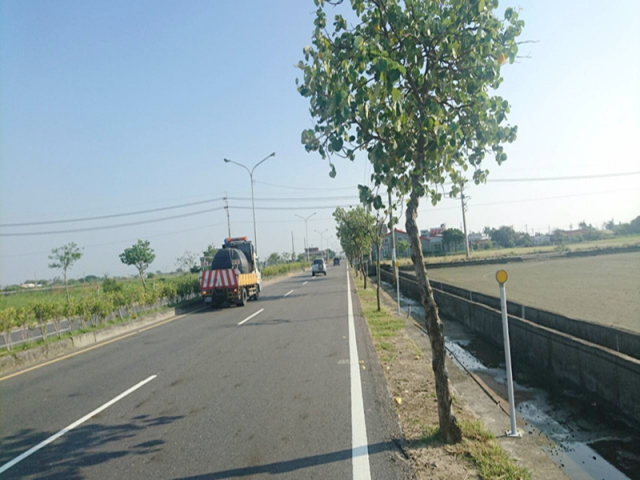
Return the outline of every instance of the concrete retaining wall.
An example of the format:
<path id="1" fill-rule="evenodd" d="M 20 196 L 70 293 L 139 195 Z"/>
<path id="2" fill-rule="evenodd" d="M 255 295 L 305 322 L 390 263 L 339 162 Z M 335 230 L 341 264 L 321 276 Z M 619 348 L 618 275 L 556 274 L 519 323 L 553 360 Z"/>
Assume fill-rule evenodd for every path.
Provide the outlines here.
<path id="1" fill-rule="evenodd" d="M 550 372 L 559 380 L 567 381 L 577 387 L 597 395 L 619 409 L 624 414 L 635 420 L 640 422 L 640 360 L 571 335 L 510 314 L 509 323 L 511 348 L 514 359 L 522 361 L 546 374 Z M 500 309 L 476 301 L 474 292 L 457 289 L 459 295 L 441 290 L 435 281 L 432 285 L 436 302 L 443 318 L 449 318 L 461 322 L 501 348 L 503 344 L 501 314 Z M 409 278 L 401 278 L 401 289 L 404 295 L 419 300 L 419 290 L 416 282 Z M 391 271 L 381 271 L 382 279 L 389 282 L 393 280 Z"/>
<path id="2" fill-rule="evenodd" d="M 516 302 L 508 301 L 507 308 L 509 314 L 531 321 L 537 324 L 616 351 L 640 360 L 640 334 L 629 330 L 616 328 L 571 318 L 552 312 L 520 304 Z M 435 281 L 431 281 L 432 287 L 436 289 L 500 310 L 500 298 L 461 288 Z M 414 281 L 415 276 L 407 272 L 400 272 L 401 278 Z"/>

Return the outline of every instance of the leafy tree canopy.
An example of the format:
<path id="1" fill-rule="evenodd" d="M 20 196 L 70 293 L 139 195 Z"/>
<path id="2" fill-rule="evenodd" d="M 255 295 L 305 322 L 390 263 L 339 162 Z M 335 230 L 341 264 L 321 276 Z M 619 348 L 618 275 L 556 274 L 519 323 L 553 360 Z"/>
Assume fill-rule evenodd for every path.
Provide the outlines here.
<path id="1" fill-rule="evenodd" d="M 48 258 L 53 261 L 48 266 L 53 269 L 60 269 L 66 272 L 75 262 L 81 258 L 83 254 L 81 250 L 74 241 L 57 248 L 54 248 Z"/>
<path id="2" fill-rule="evenodd" d="M 298 89 L 301 95 L 309 99 L 314 128 L 303 131 L 301 140 L 307 151 L 316 151 L 331 164 L 331 177 L 337 174 L 331 158 L 337 156 L 354 160 L 357 150 L 366 150 L 373 169 L 371 179 L 375 187 L 383 187 L 402 195 L 410 193 L 406 214 L 406 228 L 411 241 L 413 262 L 425 312 L 425 323 L 432 345 L 441 435 L 446 442 L 460 441 L 461 431 L 451 413 L 451 398 L 445 364 L 443 325 L 439 317 L 427 276 L 416 222 L 419 200 L 427 195 L 434 206 L 441 198 L 443 184 L 450 179 L 452 196 L 458 194 L 466 181 L 465 171 L 471 169 L 474 182 L 483 182 L 489 172 L 481 164 L 489 153 L 500 163 L 507 159 L 502 144 L 515 140 L 516 127 L 505 124 L 510 104 L 494 92 L 502 82 L 500 71 L 503 64 L 514 61 L 518 50 L 516 40 L 524 25 L 513 8 L 507 8 L 502 19 L 493 14 L 499 0 L 363 0 L 337 1 L 314 0 L 317 7 L 312 45 L 304 48 L 304 60 L 299 62 L 303 77 Z M 338 13 L 329 24 L 324 3 L 348 5 L 357 18 L 355 25 L 348 25 L 346 18 Z M 382 196 L 361 185 L 360 199 L 378 209 L 383 208 Z M 341 212 L 334 212 L 339 224 Z"/>
<path id="3" fill-rule="evenodd" d="M 375 218 L 361 206 L 357 206 L 348 210 L 339 207 L 334 211 L 333 215 L 337 223 L 337 236 L 340 242 L 341 246 L 347 257 L 353 261 L 357 261 L 370 252 L 373 241 L 371 234 L 375 227 Z"/>
<path id="4" fill-rule="evenodd" d="M 144 287 L 146 291 L 146 283 L 144 277 L 144 273 L 145 271 L 155 259 L 155 253 L 150 247 L 150 242 L 141 240 L 139 238 L 138 242 L 131 247 L 124 250 L 119 257 L 122 263 L 127 265 L 134 266 L 137 268 Z"/>
<path id="5" fill-rule="evenodd" d="M 212 244 L 211 244 L 203 251 L 203 256 L 207 258 L 208 259 L 212 260 L 215 255 L 219 249 L 217 248 Z"/>
<path id="6" fill-rule="evenodd" d="M 455 228 L 445 229 L 442 234 L 443 237 L 442 242 L 446 245 L 459 245 L 465 241 L 465 237 L 463 232 L 459 229 Z"/>
<path id="7" fill-rule="evenodd" d="M 517 49 L 516 39 L 524 26 L 514 9 L 507 8 L 502 19 L 494 15 L 498 0 L 405 1 L 395 0 L 351 0 L 350 5 L 359 19 L 355 26 L 349 26 L 343 15 L 335 15 L 330 32 L 323 0 L 316 0 L 317 9 L 313 45 L 304 48 L 304 60 L 297 65 L 304 73 L 298 91 L 310 100 L 310 110 L 316 126 L 302 133 L 302 141 L 308 151 L 318 151 L 325 159 L 337 155 L 354 160 L 357 149 L 365 149 L 374 167 L 372 178 L 375 185 L 386 185 L 404 194 L 417 187 L 421 196 L 428 194 L 434 204 L 442 197 L 437 187 L 449 179 L 453 182 L 452 193 L 456 194 L 464 182 L 463 173 L 471 166 L 475 182 L 483 182 L 488 172 L 480 166 L 487 153 L 492 153 L 499 164 L 507 158 L 501 144 L 516 139 L 516 127 L 503 125 L 510 108 L 507 101 L 494 93 L 502 81 L 500 74 L 501 65 L 515 60 Z M 380 209 L 383 200 L 366 189 L 361 193 Z M 331 163 L 331 175 L 335 176 L 335 166 Z"/>
<path id="8" fill-rule="evenodd" d="M 67 244 L 57 248 L 52 249 L 51 255 L 49 255 L 49 259 L 53 261 L 48 264 L 49 268 L 61 269 L 63 271 L 67 300 L 69 303 L 70 297 L 68 287 L 67 273 L 70 267 L 78 260 L 82 257 L 83 253 L 76 243 L 71 242 Z"/>

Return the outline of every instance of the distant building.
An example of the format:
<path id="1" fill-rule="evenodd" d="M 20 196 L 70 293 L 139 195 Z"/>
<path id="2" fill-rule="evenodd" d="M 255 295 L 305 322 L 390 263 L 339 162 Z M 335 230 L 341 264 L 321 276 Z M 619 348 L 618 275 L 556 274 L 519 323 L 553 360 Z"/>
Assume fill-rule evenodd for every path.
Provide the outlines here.
<path id="1" fill-rule="evenodd" d="M 317 247 L 310 247 L 305 249 L 305 254 L 308 254 L 309 257 L 312 258 L 320 257 L 325 258 L 325 251 L 321 250 Z"/>
<path id="2" fill-rule="evenodd" d="M 539 246 L 550 245 L 551 243 L 551 237 L 548 235 L 545 235 L 537 234 L 531 238 L 533 246 Z"/>
<path id="3" fill-rule="evenodd" d="M 479 242 L 481 242 L 489 239 L 489 237 L 479 232 L 473 232 L 468 234 L 468 239 L 470 243 Z"/>
<path id="4" fill-rule="evenodd" d="M 433 228 L 426 230 L 421 230 L 421 234 L 429 240 L 428 246 L 427 250 L 423 248 L 423 252 L 426 254 L 433 253 L 440 253 L 444 251 L 443 238 L 443 233 L 446 228 L 446 224 L 442 223 L 439 227 Z"/>

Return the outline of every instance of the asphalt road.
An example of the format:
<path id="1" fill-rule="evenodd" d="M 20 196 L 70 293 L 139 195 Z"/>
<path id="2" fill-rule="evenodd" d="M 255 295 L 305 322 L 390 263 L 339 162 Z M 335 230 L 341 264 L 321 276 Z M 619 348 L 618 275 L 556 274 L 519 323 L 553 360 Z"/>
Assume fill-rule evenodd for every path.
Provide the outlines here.
<path id="1" fill-rule="evenodd" d="M 397 447 L 398 427 L 391 409 L 387 390 L 356 297 L 352 291 L 354 316 L 351 329 L 346 268 L 330 267 L 326 278 L 301 274 L 266 287 L 259 301 L 239 307 L 194 312 L 165 324 L 5 380 L 0 378 L 0 477 L 5 478 L 155 478 L 200 479 L 257 478 L 382 479 L 409 478 L 409 470 Z"/>

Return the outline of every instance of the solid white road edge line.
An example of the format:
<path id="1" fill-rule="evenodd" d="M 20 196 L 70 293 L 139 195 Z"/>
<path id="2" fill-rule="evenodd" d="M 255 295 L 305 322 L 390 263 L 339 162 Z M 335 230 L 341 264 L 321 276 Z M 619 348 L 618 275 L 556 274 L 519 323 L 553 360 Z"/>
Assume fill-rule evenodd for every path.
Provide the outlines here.
<path id="1" fill-rule="evenodd" d="M 295 291 L 293 289 L 291 290 L 285 294 L 284 293 L 284 297 L 286 297 Z"/>
<path id="2" fill-rule="evenodd" d="M 349 355 L 350 367 L 351 401 L 352 445 L 352 454 L 353 480 L 370 480 L 371 476 L 369 463 L 367 433 L 360 374 L 360 369 L 355 330 L 349 273 L 347 269 L 348 326 L 349 336 Z"/>
<path id="3" fill-rule="evenodd" d="M 246 322 L 259 314 L 264 311 L 264 308 L 261 309 L 248 317 L 242 321 L 238 323 L 238 327 Z"/>
<path id="4" fill-rule="evenodd" d="M 152 375 L 124 392 L 90 413 L 56 433 L 37 445 L 0 467 L 0 475 L 23 460 L 54 441 L 65 434 L 72 430 L 127 396 L 157 377 L 157 375 Z"/>

